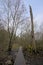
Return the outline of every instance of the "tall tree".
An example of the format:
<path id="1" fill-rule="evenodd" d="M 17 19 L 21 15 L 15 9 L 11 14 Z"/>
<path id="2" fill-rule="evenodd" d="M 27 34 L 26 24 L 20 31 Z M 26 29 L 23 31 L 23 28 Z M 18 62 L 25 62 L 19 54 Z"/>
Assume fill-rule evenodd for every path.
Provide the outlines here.
<path id="1" fill-rule="evenodd" d="M 6 18 L 8 18 L 4 21 L 3 19 L 4 22 L 7 22 L 6 27 L 7 28 L 9 33 L 10 33 L 9 36 L 9 45 L 8 49 L 9 53 L 10 54 L 12 47 L 12 41 L 13 35 L 16 36 L 16 33 L 19 26 L 19 25 L 27 18 L 23 16 L 26 14 L 26 10 L 24 5 L 22 1 L 20 0 L 4 0 L 4 4 L 3 2 L 5 12 L 7 16 Z"/>
<path id="2" fill-rule="evenodd" d="M 30 10 L 30 14 L 31 20 L 31 36 L 32 40 L 31 38 L 32 42 L 31 42 L 34 49 L 36 52 L 36 47 L 35 40 L 34 31 L 34 27 L 33 16 L 32 10 L 31 6 L 29 6 Z"/>

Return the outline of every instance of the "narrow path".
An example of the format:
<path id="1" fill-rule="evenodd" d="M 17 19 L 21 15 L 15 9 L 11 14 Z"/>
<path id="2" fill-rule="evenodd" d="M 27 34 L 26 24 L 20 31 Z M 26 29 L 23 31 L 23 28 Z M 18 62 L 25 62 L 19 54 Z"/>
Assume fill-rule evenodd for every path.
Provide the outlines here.
<path id="1" fill-rule="evenodd" d="M 22 50 L 22 47 L 20 47 L 16 58 L 15 61 L 14 65 L 26 65 L 25 61 Z"/>

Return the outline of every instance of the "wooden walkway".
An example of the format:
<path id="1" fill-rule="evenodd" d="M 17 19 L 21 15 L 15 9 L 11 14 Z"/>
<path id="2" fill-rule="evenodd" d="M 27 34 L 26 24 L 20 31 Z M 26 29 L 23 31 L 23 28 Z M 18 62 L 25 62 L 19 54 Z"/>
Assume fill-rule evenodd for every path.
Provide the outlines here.
<path id="1" fill-rule="evenodd" d="M 22 47 L 20 47 L 16 58 L 15 61 L 14 65 L 26 65 L 25 61 L 22 50 Z"/>

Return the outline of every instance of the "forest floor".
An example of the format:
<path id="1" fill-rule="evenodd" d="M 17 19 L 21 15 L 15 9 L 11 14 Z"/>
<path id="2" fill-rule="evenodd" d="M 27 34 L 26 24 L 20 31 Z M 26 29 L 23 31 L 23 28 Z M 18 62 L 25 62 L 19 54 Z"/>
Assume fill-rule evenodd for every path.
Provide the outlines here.
<path id="1" fill-rule="evenodd" d="M 40 51 L 40 53 L 34 54 L 35 53 L 30 53 L 26 50 L 23 50 L 22 48 L 22 52 L 23 52 L 26 65 L 43 65 L 43 51 Z M 8 61 L 6 60 L 11 60 L 13 56 L 14 63 L 15 62 L 17 54 L 19 54 L 18 51 L 19 50 L 14 50 L 11 52 L 11 56 L 9 56 L 8 57 L 7 52 L 3 51 L 0 51 L 0 63 L 4 63 Z M 21 54 L 21 50 L 20 53 Z M 21 56 L 23 55 L 19 55 Z"/>
<path id="2" fill-rule="evenodd" d="M 43 65 L 43 51 L 39 52 L 41 53 L 34 54 L 30 53 L 27 51 L 23 51 L 25 60 L 26 60 L 26 64 L 29 65 Z"/>

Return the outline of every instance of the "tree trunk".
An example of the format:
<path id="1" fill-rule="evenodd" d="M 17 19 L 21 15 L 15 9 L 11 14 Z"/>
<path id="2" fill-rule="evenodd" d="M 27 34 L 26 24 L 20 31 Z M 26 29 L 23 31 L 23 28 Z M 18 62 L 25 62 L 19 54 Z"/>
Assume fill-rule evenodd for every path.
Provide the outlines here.
<path id="1" fill-rule="evenodd" d="M 11 54 L 12 44 L 11 45 L 12 41 L 12 36 L 9 41 L 8 52 L 9 56 Z"/>
<path id="2" fill-rule="evenodd" d="M 34 33 L 34 29 L 33 18 L 32 9 L 30 5 L 30 11 L 31 23 L 31 36 L 32 40 L 31 38 L 32 42 L 31 41 L 32 45 L 32 46 L 35 51 L 36 51 L 36 47 L 35 40 Z"/>

